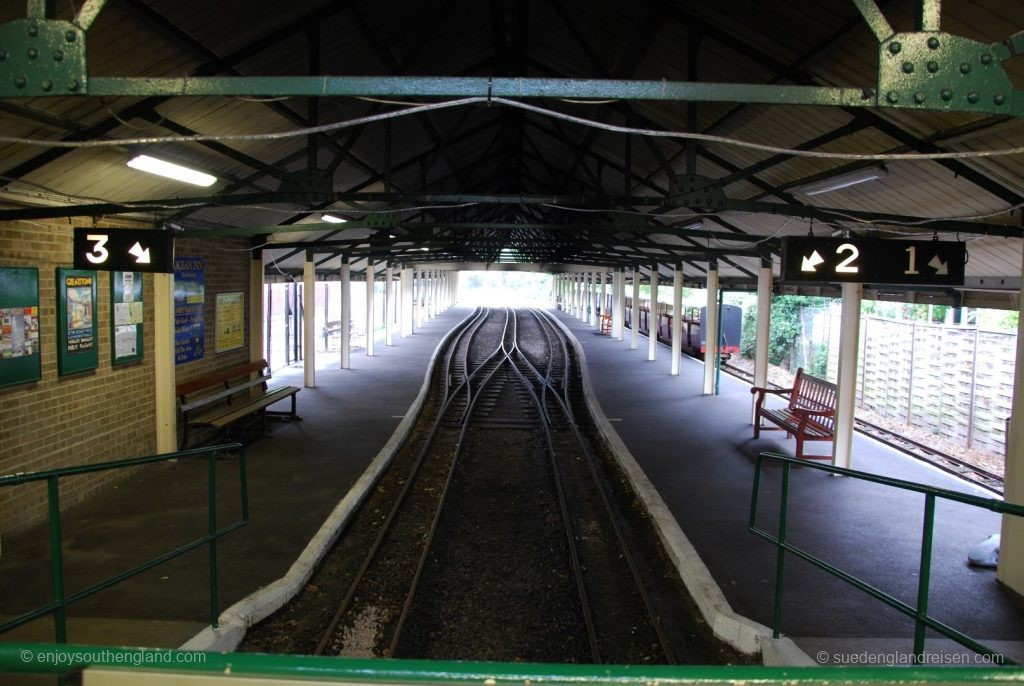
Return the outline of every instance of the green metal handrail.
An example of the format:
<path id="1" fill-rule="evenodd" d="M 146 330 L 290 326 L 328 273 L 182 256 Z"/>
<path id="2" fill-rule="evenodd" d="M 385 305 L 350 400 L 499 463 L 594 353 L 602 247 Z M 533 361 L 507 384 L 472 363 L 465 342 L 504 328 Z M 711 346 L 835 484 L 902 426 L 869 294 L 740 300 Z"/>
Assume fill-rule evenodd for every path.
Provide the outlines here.
<path id="1" fill-rule="evenodd" d="M 242 444 L 232 443 L 209 447 L 37 472 L 16 474 L 0 477 L 0 487 L 12 486 L 41 481 L 47 481 L 52 577 L 52 601 L 18 616 L 0 625 L 1 634 L 48 614 L 54 614 L 55 642 L 62 643 L 66 642 L 66 610 L 69 605 L 155 567 L 205 544 L 209 554 L 210 609 L 211 625 L 216 628 L 218 615 L 217 553 L 216 542 L 218 538 L 247 524 L 249 520 L 245 453 Z M 59 491 L 59 480 L 63 477 L 119 469 L 152 463 L 205 456 L 208 460 L 208 533 L 204 536 L 122 573 L 118 574 L 70 595 L 65 595 L 62 549 Z M 241 519 L 225 527 L 217 528 L 216 460 L 218 455 L 236 451 L 238 458 L 241 504 Z"/>
<path id="2" fill-rule="evenodd" d="M 692 665 L 535 664 L 519 662 L 434 661 L 398 659 L 373 659 L 277 654 L 204 652 L 146 648 L 128 648 L 87 645 L 27 643 L 0 643 L 0 672 L 60 675 L 91 666 L 151 673 L 174 673 L 178 683 L 189 683 L 188 676 L 262 677 L 272 684 L 279 680 L 360 684 L 429 684 L 515 686 L 530 684 L 536 686 L 680 686 L 684 684 L 781 684 L 792 685 L 881 684 L 1021 684 L 1022 669 L 1002 667 L 905 667 L 895 666 L 839 667 L 832 666 L 788 667 Z"/>
<path id="3" fill-rule="evenodd" d="M 927 614 L 931 566 L 931 559 L 936 497 L 986 509 L 998 513 L 1024 517 L 1024 506 L 859 471 L 810 462 L 779 454 L 767 452 L 758 455 L 756 460 L 749 520 L 749 531 L 775 544 L 777 549 L 773 623 L 773 634 L 776 639 L 781 635 L 781 604 L 786 552 L 791 553 L 817 567 L 865 592 L 915 620 L 914 658 L 917 663 L 923 662 L 926 629 L 931 629 L 982 655 L 991 656 L 1006 664 L 1016 664 L 1004 656 Z M 790 471 L 792 464 L 925 495 L 918 589 L 916 606 L 910 605 L 798 547 L 793 546 L 786 541 Z M 760 482 L 763 464 L 768 460 L 782 464 L 778 534 L 774 535 L 757 526 L 757 508 Z"/>

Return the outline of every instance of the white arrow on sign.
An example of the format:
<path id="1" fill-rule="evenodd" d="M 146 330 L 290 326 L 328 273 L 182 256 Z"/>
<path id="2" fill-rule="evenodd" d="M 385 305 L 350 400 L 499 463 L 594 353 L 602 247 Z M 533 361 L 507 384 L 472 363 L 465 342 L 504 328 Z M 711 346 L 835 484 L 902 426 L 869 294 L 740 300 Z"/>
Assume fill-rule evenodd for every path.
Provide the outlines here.
<path id="1" fill-rule="evenodd" d="M 948 267 L 947 263 L 943 261 L 936 255 L 928 262 L 928 266 L 932 267 L 935 271 L 935 275 L 948 275 Z"/>
<path id="2" fill-rule="evenodd" d="M 136 256 L 136 264 L 149 264 L 151 261 L 149 248 L 143 248 L 138 241 L 128 250 L 129 254 Z"/>
<path id="3" fill-rule="evenodd" d="M 804 256 L 802 260 L 801 272 L 816 272 L 816 267 L 825 261 L 815 249 L 810 256 Z"/>

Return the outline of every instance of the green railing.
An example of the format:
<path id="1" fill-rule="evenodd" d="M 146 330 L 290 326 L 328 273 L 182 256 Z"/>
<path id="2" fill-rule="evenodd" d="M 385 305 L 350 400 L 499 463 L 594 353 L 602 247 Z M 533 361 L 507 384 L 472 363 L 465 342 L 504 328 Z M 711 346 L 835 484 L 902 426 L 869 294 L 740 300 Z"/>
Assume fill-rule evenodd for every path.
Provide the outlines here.
<path id="1" fill-rule="evenodd" d="M 936 499 L 942 499 L 974 506 L 999 513 L 1024 517 L 1024 507 L 996 500 L 863 472 L 810 462 L 774 453 L 761 453 L 756 460 L 749 521 L 749 531 L 775 544 L 777 549 L 773 623 L 774 636 L 778 638 L 781 632 L 782 612 L 781 606 L 786 553 L 790 553 L 839 578 L 913 619 L 915 623 L 914 648 L 914 660 L 918 663 L 923 662 L 926 629 L 931 629 L 980 654 L 993 657 L 1001 664 L 1015 664 L 1003 656 L 962 633 L 928 615 L 928 604 Z M 886 486 L 923 494 L 925 498 L 916 607 L 912 606 L 823 560 L 787 542 L 787 525 L 790 472 L 793 465 L 845 476 Z M 781 463 L 782 469 L 779 511 L 778 534 L 774 535 L 757 526 L 758 496 L 763 465 L 768 460 Z"/>
<path id="2" fill-rule="evenodd" d="M 62 643 L 66 642 L 66 610 L 69 605 L 108 588 L 201 546 L 207 545 L 209 557 L 210 611 L 211 626 L 216 627 L 218 614 L 217 571 L 217 539 L 226 534 L 247 524 L 249 520 L 245 454 L 242 444 L 233 443 L 210 447 L 38 472 L 12 475 L 0 477 L 0 487 L 14 486 L 27 483 L 45 481 L 48 489 L 49 529 L 52 577 L 52 601 L 18 616 L 0 625 L 0 634 L 49 614 L 54 616 L 55 642 Z M 65 594 L 59 490 L 59 482 L 61 478 L 179 459 L 199 458 L 204 456 L 208 459 L 208 533 L 204 536 L 124 572 L 71 594 Z M 236 453 L 239 472 L 241 503 L 241 519 L 225 527 L 217 529 L 217 487 L 216 470 L 217 456 L 228 452 Z"/>
<path id="3" fill-rule="evenodd" d="M 911 686 L 918 684 L 1020 684 L 1024 676 L 1021 669 L 1002 667 L 903 667 L 881 666 L 859 667 L 789 667 L 682 665 L 678 666 L 497 663 L 464 661 L 388 660 L 314 656 L 208 652 L 61 644 L 0 643 L 0 672 L 59 676 L 88 666 L 142 673 L 174 674 L 176 684 L 190 684 L 189 675 L 198 683 L 209 684 L 219 676 L 232 683 L 247 677 L 267 679 L 267 684 L 321 682 L 391 686 L 398 684 L 424 684 L 462 686 L 663 686 L 735 684 L 825 685 L 888 684 Z"/>

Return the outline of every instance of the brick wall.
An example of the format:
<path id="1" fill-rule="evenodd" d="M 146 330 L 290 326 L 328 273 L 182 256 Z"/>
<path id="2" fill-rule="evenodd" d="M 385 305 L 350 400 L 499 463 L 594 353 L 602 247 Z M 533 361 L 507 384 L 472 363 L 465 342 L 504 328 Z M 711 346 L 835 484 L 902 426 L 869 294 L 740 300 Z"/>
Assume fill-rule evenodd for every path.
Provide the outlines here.
<path id="1" fill-rule="evenodd" d="M 0 474 L 25 472 L 146 455 L 155 452 L 152 277 L 144 275 L 144 360 L 114 368 L 111 363 L 110 316 L 110 272 L 97 272 L 98 369 L 60 378 L 57 370 L 56 267 L 71 267 L 73 223 L 66 221 L 0 223 L 0 267 L 35 267 L 39 270 L 41 369 L 40 381 L 0 389 Z M 10 533 L 46 519 L 46 485 L 31 484 L 0 489 L 0 533 Z M 62 481 L 61 505 L 69 506 L 124 475 L 114 472 L 105 472 Z"/>
<path id="2" fill-rule="evenodd" d="M 153 278 L 144 274 L 144 358 L 141 362 L 113 368 L 111 361 L 110 318 L 110 272 L 98 271 L 98 369 L 70 376 L 58 377 L 56 343 L 56 267 L 71 267 L 73 226 L 90 225 L 88 221 L 0 222 L 0 267 L 35 267 L 39 269 L 42 378 L 37 382 L 0 389 L 0 475 L 155 454 Z M 248 332 L 249 272 L 250 257 L 247 239 L 187 240 L 176 240 L 175 254 L 205 259 L 205 356 L 200 360 L 179 365 L 175 369 L 178 384 L 213 371 L 248 361 L 248 336 L 239 350 L 216 353 L 216 293 L 244 292 L 245 331 Z M 31 484 L 0 489 L 0 534 L 10 533 L 44 521 L 47 513 L 45 484 Z M 121 470 L 62 480 L 61 503 L 64 508 L 104 489 L 127 474 Z M 133 224 L 104 222 L 104 226 Z"/>

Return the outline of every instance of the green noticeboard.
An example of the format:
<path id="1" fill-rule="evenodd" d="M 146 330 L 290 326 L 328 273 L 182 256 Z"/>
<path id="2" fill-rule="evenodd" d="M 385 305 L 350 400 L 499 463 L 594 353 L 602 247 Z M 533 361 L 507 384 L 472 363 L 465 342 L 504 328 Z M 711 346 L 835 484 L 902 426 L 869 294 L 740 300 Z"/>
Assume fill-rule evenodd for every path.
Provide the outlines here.
<path id="1" fill-rule="evenodd" d="M 39 318 L 39 289 L 38 270 L 34 268 L 12 268 L 0 267 L 0 387 L 31 382 L 41 378 L 41 364 Z"/>
<path id="2" fill-rule="evenodd" d="M 117 365 L 138 361 L 143 358 L 143 293 L 142 272 L 132 272 L 112 271 L 111 276 L 111 354 L 112 364 Z"/>
<path id="3" fill-rule="evenodd" d="M 97 287 L 97 275 L 95 271 L 57 268 L 57 353 L 59 374 L 66 375 L 93 369 L 98 366 Z"/>

